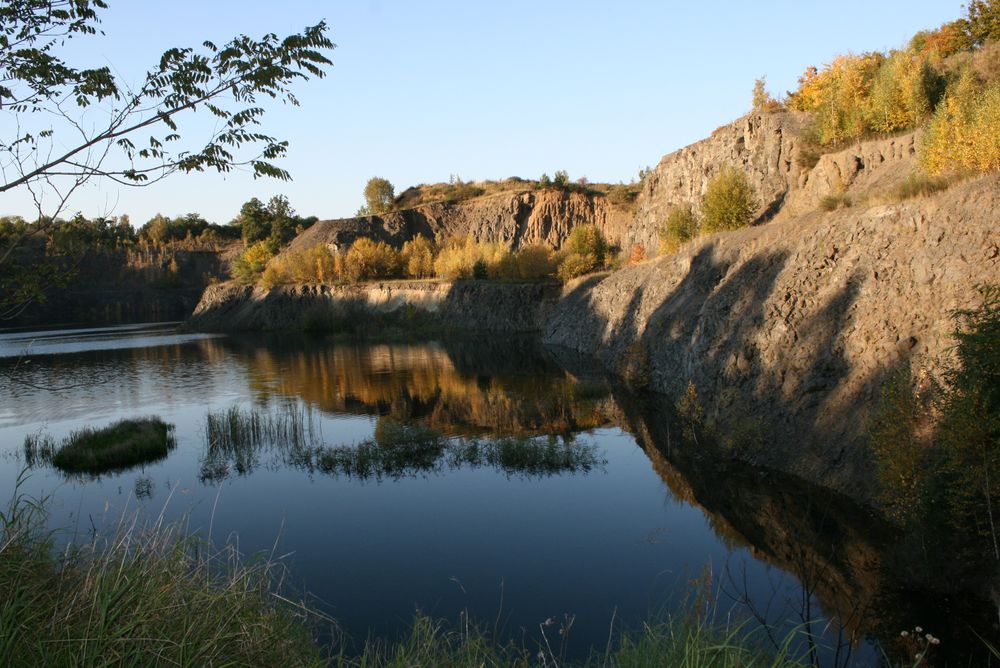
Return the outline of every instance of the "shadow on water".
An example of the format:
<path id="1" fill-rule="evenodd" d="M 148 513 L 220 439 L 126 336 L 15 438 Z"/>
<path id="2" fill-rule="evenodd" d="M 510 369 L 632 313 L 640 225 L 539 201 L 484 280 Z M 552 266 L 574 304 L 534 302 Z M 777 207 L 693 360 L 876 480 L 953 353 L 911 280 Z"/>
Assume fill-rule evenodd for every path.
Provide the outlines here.
<path id="1" fill-rule="evenodd" d="M 749 548 L 755 557 L 793 575 L 802 589 L 800 598 L 790 601 L 779 596 L 777 585 L 772 603 L 760 603 L 768 597 L 751 594 L 752 586 L 739 571 L 725 573 L 719 591 L 741 604 L 759 621 L 797 626 L 802 634 L 806 655 L 823 665 L 850 666 L 857 659 L 856 648 L 863 640 L 874 640 L 895 665 L 912 665 L 915 650 L 914 629 L 918 627 L 942 640 L 926 665 L 989 665 L 995 660 L 985 642 L 998 646 L 997 605 L 987 594 L 987 585 L 992 569 L 983 563 L 977 583 L 922 578 L 912 566 L 915 559 L 899 554 L 899 546 L 905 544 L 901 530 L 847 498 L 787 474 L 752 466 L 733 458 L 724 435 L 693 424 L 673 400 L 661 395 L 635 392 L 619 385 L 613 393 L 622 427 L 631 432 L 674 498 L 702 509 L 716 533 L 729 545 Z M 785 634 L 771 630 L 771 639 L 779 645 Z M 573 359 L 563 356 L 569 366 Z"/>

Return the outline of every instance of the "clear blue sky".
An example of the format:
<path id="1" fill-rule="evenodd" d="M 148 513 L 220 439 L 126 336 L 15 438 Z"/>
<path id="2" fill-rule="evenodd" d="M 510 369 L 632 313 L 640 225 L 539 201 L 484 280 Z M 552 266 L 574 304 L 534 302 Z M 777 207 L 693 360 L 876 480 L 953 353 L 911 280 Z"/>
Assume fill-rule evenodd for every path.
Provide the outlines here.
<path id="1" fill-rule="evenodd" d="M 888 49 L 903 45 L 916 30 L 935 27 L 964 13 L 958 0 L 842 0 L 836 3 L 781 2 L 515 1 L 508 2 L 371 0 L 256 2 L 225 0 L 173 0 L 169 3 L 111 0 L 103 25 L 106 36 L 82 39 L 74 51 L 89 65 L 109 64 L 133 82 L 170 46 L 198 45 L 207 38 L 221 44 L 236 34 L 291 33 L 325 18 L 337 47 L 329 76 L 297 87 L 301 107 L 275 106 L 265 120 L 265 130 L 290 141 L 289 155 L 280 163 L 294 175 L 291 183 L 252 179 L 248 174 L 176 175 L 152 187 L 133 189 L 96 181 L 75 197 L 68 208 L 89 215 L 128 213 L 137 226 L 158 212 L 173 216 L 196 211 L 215 222 L 228 222 L 248 198 L 286 194 L 298 213 L 326 218 L 352 215 L 361 203 L 364 184 L 373 174 L 389 178 L 399 192 L 408 185 L 444 181 L 453 173 L 466 180 L 534 177 L 560 169 L 593 181 L 628 182 L 642 166 L 655 165 L 662 155 L 708 135 L 715 128 L 746 112 L 754 79 L 765 74 L 772 94 L 784 94 L 808 65 L 822 65 L 838 53 Z M 33 210 L 23 192 L 3 196 L 0 213 L 32 215 Z"/>

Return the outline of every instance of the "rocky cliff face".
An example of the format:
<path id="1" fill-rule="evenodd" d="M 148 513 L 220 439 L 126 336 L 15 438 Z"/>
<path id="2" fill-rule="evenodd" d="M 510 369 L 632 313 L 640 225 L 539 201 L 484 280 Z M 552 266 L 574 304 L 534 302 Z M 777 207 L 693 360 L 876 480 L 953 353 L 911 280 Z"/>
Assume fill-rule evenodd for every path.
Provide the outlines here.
<path id="1" fill-rule="evenodd" d="M 612 205 L 603 195 L 563 191 L 555 188 L 493 195 L 456 203 L 435 203 L 382 215 L 317 222 L 293 241 L 292 248 L 305 249 L 318 243 L 333 244 L 342 248 L 348 246 L 358 237 L 367 236 L 398 246 L 417 235 L 423 235 L 439 241 L 449 237 L 471 237 L 477 241 L 498 242 L 513 249 L 532 244 L 545 244 L 555 248 L 560 248 L 575 225 L 590 223 L 598 225 L 613 242 L 618 242 L 626 233 L 631 220 L 630 212 Z"/>
<path id="2" fill-rule="evenodd" d="M 802 143 L 800 136 L 807 117 L 799 113 L 781 112 L 772 114 L 752 114 L 719 128 L 708 138 L 666 155 L 646 178 L 639 199 L 636 218 L 623 238 L 623 248 L 639 243 L 649 250 L 658 248 L 658 230 L 674 207 L 690 204 L 697 212 L 700 206 L 700 200 L 710 180 L 726 167 L 734 167 L 746 173 L 760 200 L 759 217 L 773 216 L 781 206 L 788 191 L 796 185 L 802 170 L 798 158 Z"/>
<path id="3" fill-rule="evenodd" d="M 1000 249 L 995 217 L 1000 203 L 1000 176 L 994 175 L 955 186 L 933 198 L 805 215 L 731 233 L 698 239 L 676 254 L 570 285 L 546 325 L 544 341 L 598 356 L 608 367 L 649 384 L 651 388 L 677 398 L 691 381 L 710 418 L 729 425 L 734 455 L 865 499 L 870 497 L 871 469 L 862 446 L 867 419 L 885 378 L 901 365 L 910 365 L 916 375 L 938 373 L 951 356 L 954 309 L 977 304 L 976 283 L 995 282 L 1000 274 Z"/>
<path id="4" fill-rule="evenodd" d="M 621 246 L 626 249 L 639 242 L 647 249 L 658 248 L 658 231 L 674 207 L 690 205 L 696 212 L 709 182 L 724 168 L 733 167 L 745 173 L 758 198 L 757 219 L 759 223 L 808 213 L 816 210 L 825 196 L 844 194 L 856 201 L 882 197 L 913 172 L 919 138 L 916 132 L 889 139 L 860 142 L 821 156 L 808 156 L 812 149 L 802 136 L 809 119 L 806 114 L 791 112 L 751 114 L 719 128 L 708 138 L 664 156 L 644 182 L 634 220 L 621 238 Z"/>

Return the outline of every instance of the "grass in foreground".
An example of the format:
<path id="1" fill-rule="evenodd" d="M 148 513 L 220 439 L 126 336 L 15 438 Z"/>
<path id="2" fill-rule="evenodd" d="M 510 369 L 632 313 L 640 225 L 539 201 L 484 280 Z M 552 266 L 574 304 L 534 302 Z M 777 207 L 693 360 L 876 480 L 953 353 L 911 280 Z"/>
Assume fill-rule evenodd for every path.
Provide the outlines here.
<path id="1" fill-rule="evenodd" d="M 40 530 L 43 513 L 42 505 L 18 495 L 0 517 L 0 665 L 13 667 L 58 666 L 326 666 L 324 655 L 292 608 L 275 595 L 275 569 L 269 565 L 245 566 L 229 550 L 212 554 L 203 543 L 184 537 L 179 527 L 158 525 L 146 530 L 124 522 L 111 538 L 61 554 L 54 551 L 49 537 Z"/>
<path id="2" fill-rule="evenodd" d="M 33 434 L 26 437 L 24 444 L 25 462 L 30 466 L 49 463 L 67 473 L 84 473 L 95 475 L 110 471 L 122 470 L 161 459 L 167 456 L 176 444 L 173 434 L 174 427 L 155 417 L 125 419 L 99 429 L 85 428 L 74 432 L 58 446 L 50 436 L 43 434 Z"/>
<path id="3" fill-rule="evenodd" d="M 0 665 L 12 667 L 179 666 L 328 666 L 355 668 L 584 666 L 588 667 L 787 668 L 808 666 L 809 662 L 792 649 L 802 641 L 801 629 L 790 632 L 779 647 L 763 644 L 763 629 L 751 630 L 744 625 L 717 621 L 709 610 L 695 605 L 664 621 L 646 623 L 638 630 L 612 633 L 604 650 L 594 650 L 585 661 L 566 661 L 564 640 L 574 620 L 548 620 L 520 644 L 501 642 L 463 616 L 456 627 L 418 613 L 406 635 L 396 642 L 371 637 L 358 652 L 349 654 L 341 644 L 339 655 L 317 642 L 318 621 L 333 621 L 280 594 L 280 568 L 263 561 L 248 566 L 231 547 L 217 552 L 203 542 L 184 536 L 180 526 L 157 524 L 145 529 L 124 521 L 109 538 L 60 553 L 54 551 L 50 535 L 43 532 L 44 505 L 16 492 L 0 519 Z"/>

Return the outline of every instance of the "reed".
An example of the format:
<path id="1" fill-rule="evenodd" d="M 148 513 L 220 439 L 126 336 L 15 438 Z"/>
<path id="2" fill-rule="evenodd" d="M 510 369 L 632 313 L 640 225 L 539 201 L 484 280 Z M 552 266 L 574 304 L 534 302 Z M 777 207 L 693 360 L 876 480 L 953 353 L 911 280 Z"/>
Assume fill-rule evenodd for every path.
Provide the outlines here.
<path id="1" fill-rule="evenodd" d="M 294 404 L 284 404 L 276 409 L 253 407 L 243 408 L 237 405 L 221 411 L 209 411 L 206 416 L 205 436 L 207 446 L 201 462 L 201 479 L 206 480 L 224 479 L 232 470 L 241 475 L 247 475 L 259 466 L 261 456 L 267 452 L 276 453 L 284 463 L 294 463 L 302 460 L 302 453 L 319 442 L 318 429 L 311 411 L 307 411 Z"/>

